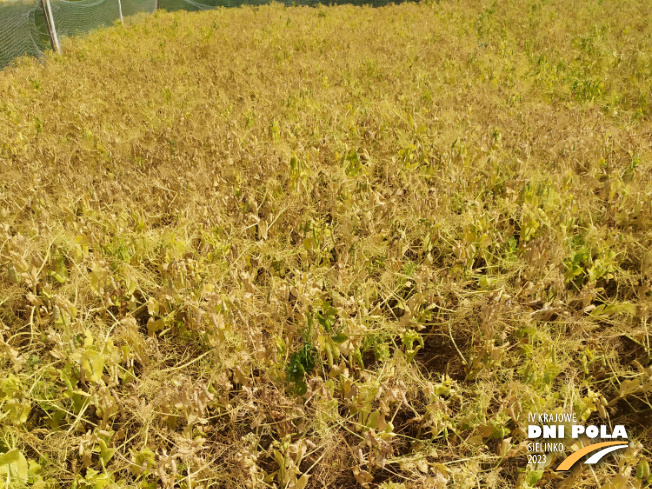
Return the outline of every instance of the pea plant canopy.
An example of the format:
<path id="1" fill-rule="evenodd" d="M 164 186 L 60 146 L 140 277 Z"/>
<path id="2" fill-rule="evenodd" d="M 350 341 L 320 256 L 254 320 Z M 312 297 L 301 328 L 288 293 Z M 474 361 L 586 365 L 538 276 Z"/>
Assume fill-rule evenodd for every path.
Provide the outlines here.
<path id="1" fill-rule="evenodd" d="M 434 488 L 650 488 L 652 363 L 651 348 L 652 208 L 652 3 L 644 0 L 470 0 L 463 2 L 442 0 L 380 7 L 341 6 L 297 7 L 278 5 L 190 12 L 156 12 L 76 38 L 62 38 L 62 55 L 47 52 L 44 61 L 23 57 L 0 73 L 0 487 L 9 488 Z M 629 445 L 592 466 L 580 461 L 565 473 L 554 469 L 581 446 L 582 440 L 555 440 L 563 451 L 528 460 L 529 413 L 572 415 L 582 424 L 626 427 Z"/>

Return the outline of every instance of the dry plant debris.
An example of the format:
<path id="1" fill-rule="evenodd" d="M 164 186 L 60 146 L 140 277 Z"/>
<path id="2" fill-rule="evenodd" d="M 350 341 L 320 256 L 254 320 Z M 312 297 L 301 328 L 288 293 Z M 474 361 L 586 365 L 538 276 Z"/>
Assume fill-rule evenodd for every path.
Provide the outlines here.
<path id="1" fill-rule="evenodd" d="M 509 0 L 502 2 L 467 0 L 370 8 L 261 6 L 194 13 L 159 13 L 63 43 L 63 56 L 50 55 L 45 63 L 25 59 L 0 74 L 0 477 L 2 487 L 321 488 L 649 487 L 652 440 L 651 278 L 652 4 L 645 0 Z M 571 473 L 556 474 L 554 456 L 545 467 L 527 465 L 526 413 L 563 410 L 589 422 L 627 425 L 632 445 L 594 468 L 580 463 Z"/>

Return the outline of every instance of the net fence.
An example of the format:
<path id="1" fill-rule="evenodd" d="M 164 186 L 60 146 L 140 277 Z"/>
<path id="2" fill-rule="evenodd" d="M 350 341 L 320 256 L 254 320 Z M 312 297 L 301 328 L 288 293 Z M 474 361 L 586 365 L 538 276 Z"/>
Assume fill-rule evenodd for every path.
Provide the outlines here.
<path id="1" fill-rule="evenodd" d="M 49 45 L 49 40 L 45 24 L 45 18 L 41 9 L 35 2 L 12 1 L 0 3 L 0 69 L 10 63 L 15 58 L 26 55 L 40 56 Z"/>
<path id="2" fill-rule="evenodd" d="M 123 16 L 129 16 L 134 15 L 141 12 L 154 12 L 157 8 L 157 0 L 121 0 Z"/>
<path id="3" fill-rule="evenodd" d="M 115 0 L 81 0 L 77 1 L 55 0 L 51 0 L 51 5 L 52 13 L 57 34 L 61 37 L 79 35 L 94 29 L 112 25 L 115 20 L 119 18 L 119 3 Z"/>
<path id="4" fill-rule="evenodd" d="M 242 5 L 262 5 L 272 0 L 50 0 L 53 22 L 58 37 L 79 35 L 101 27 L 110 26 L 120 19 L 120 7 L 124 18 L 142 12 L 154 12 L 158 8 L 170 11 L 184 10 L 189 11 L 206 10 L 221 7 L 236 7 Z M 51 46 L 42 0 L 0 0 L 0 70 L 9 65 L 17 58 L 27 55 L 39 57 Z M 377 6 L 400 2 L 403 0 L 280 0 L 287 5 L 299 5 L 338 4 L 351 3 Z"/>

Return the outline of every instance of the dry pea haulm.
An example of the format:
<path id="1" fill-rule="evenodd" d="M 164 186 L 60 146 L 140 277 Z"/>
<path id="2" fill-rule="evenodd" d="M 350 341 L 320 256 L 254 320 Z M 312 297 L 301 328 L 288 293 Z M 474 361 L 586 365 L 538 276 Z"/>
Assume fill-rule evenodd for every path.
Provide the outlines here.
<path id="1" fill-rule="evenodd" d="M 468 488 L 650 488 L 652 363 L 651 318 L 651 2 L 634 0 L 442 1 L 375 7 L 351 6 L 288 7 L 277 4 L 196 12 L 159 12 L 80 37 L 62 39 L 62 54 L 17 61 L 0 74 L 0 486 L 10 488 Z M 591 435 L 589 426 L 626 430 L 625 444 L 594 463 L 575 454 L 594 444 L 625 440 Z M 566 425 L 563 439 L 530 439 L 528 425 Z M 530 422 L 529 413 L 573 418 L 560 421 Z M 535 441 L 545 449 L 539 454 L 528 450 Z M 574 439 L 570 424 L 586 429 Z"/>

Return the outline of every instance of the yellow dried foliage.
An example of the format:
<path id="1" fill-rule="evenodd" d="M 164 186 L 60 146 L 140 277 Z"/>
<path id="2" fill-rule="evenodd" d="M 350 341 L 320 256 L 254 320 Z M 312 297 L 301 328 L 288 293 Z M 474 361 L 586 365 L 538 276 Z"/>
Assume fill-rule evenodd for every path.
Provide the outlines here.
<path id="1" fill-rule="evenodd" d="M 159 13 L 63 43 L 63 55 L 21 62 L 0 74 L 0 439 L 0 487 L 148 488 L 495 487 L 646 487 L 650 484 L 652 361 L 650 346 L 651 214 L 652 4 L 644 0 L 459 2 L 443 1 L 375 8 L 262 6 L 191 13 Z M 568 474 L 554 473 L 554 457 L 544 466 L 527 465 L 527 414 L 563 411 L 594 424 L 627 425 L 631 446 L 592 469 L 582 464 Z"/>

